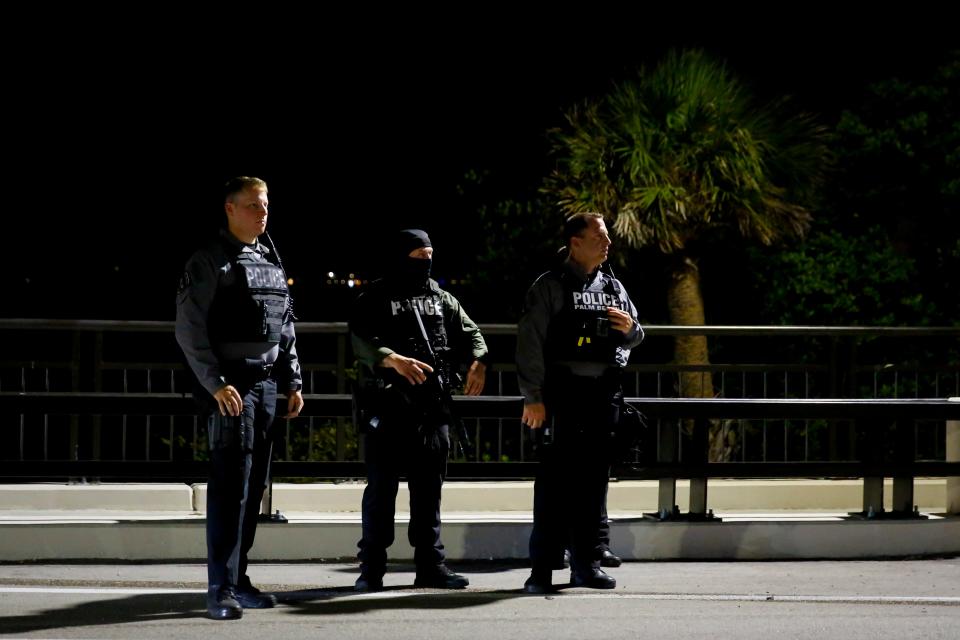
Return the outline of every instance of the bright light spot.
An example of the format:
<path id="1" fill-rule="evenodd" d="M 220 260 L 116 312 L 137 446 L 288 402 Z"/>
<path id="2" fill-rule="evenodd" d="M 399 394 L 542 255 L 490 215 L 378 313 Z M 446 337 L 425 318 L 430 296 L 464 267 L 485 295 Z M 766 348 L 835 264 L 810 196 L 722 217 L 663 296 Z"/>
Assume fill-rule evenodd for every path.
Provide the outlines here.
<path id="1" fill-rule="evenodd" d="M 334 278 L 335 276 L 334 272 L 331 271 L 327 273 L 328 278 Z"/>
<path id="2" fill-rule="evenodd" d="M 295 282 L 293 278 L 288 278 L 287 282 L 288 286 L 292 286 L 294 283 Z"/>
<path id="3" fill-rule="evenodd" d="M 355 277 L 354 273 L 350 273 L 348 277 L 351 279 L 354 279 Z"/>
<path id="4" fill-rule="evenodd" d="M 355 284 L 353 279 L 349 279 L 348 281 L 347 279 L 347 284 L 348 288 L 353 288 Z"/>

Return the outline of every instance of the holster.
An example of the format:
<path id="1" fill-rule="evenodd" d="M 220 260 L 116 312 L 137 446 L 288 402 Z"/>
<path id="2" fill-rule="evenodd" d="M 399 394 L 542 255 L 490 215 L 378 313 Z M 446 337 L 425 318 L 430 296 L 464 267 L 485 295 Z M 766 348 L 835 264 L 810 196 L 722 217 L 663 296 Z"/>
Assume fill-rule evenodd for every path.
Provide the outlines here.
<path id="1" fill-rule="evenodd" d="M 654 447 L 650 441 L 653 432 L 649 429 L 645 415 L 635 407 L 628 403 L 620 396 L 621 407 L 617 424 L 613 427 L 611 442 L 611 456 L 614 462 L 633 462 L 646 457 L 653 451 Z"/>
<path id="2" fill-rule="evenodd" d="M 544 427 L 540 444 L 558 445 L 579 438 L 594 442 L 600 442 L 610 438 L 620 420 L 623 393 L 621 389 L 619 371 L 614 370 L 602 376 L 580 376 L 571 373 L 569 369 L 562 367 L 555 367 L 548 370 L 544 387 L 545 391 L 544 398 L 547 411 L 547 423 Z"/>
<path id="3" fill-rule="evenodd" d="M 364 434 L 374 432 L 380 428 L 383 418 L 383 383 L 378 379 L 368 379 L 356 383 L 353 387 L 352 400 L 352 416 L 354 424 L 360 433 Z"/>

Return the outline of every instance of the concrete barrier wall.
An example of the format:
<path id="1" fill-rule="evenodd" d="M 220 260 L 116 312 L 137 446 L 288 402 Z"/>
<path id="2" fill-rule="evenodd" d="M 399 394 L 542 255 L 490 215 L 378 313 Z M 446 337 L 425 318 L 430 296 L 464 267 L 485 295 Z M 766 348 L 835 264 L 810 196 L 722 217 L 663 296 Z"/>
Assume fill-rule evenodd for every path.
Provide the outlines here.
<path id="1" fill-rule="evenodd" d="M 862 480 L 713 480 L 709 482 L 708 506 L 716 511 L 769 511 L 773 510 L 858 511 L 862 508 Z M 461 512 L 532 511 L 533 484 L 529 482 L 449 482 L 444 485 L 442 509 L 446 512 Z M 359 512 L 364 483 L 344 484 L 274 485 L 273 507 L 284 512 Z M 611 512 L 656 512 L 658 487 L 656 481 L 624 481 L 610 483 L 607 508 Z M 943 511 L 945 506 L 945 479 L 920 479 L 915 482 L 915 503 L 924 511 Z M 688 509 L 689 481 L 678 481 L 678 505 L 682 511 Z M 396 503 L 398 512 L 409 511 L 409 495 L 405 486 L 401 486 Z M 205 485 L 196 485 L 195 507 L 198 512 L 205 512 Z M 888 479 L 885 492 L 886 508 L 891 509 L 892 481 Z"/>
<path id="2" fill-rule="evenodd" d="M 49 510 L 152 511 L 188 512 L 193 510 L 194 498 L 194 489 L 186 484 L 140 484 L 128 483 L 106 484 L 75 484 L 32 483 L 28 484 L 0 485 L 0 510 Z"/>
<path id="3" fill-rule="evenodd" d="M 206 484 L 119 484 L 73 485 L 41 483 L 36 484 L 0 485 L 0 511 L 80 510 L 205 513 Z M 712 480 L 709 484 L 709 507 L 717 511 L 733 512 L 784 510 L 833 511 L 859 511 L 862 504 L 862 482 L 858 480 Z M 528 512 L 532 510 L 532 482 L 447 482 L 443 495 L 444 512 Z M 274 484 L 273 507 L 284 512 L 359 513 L 364 483 L 314 483 L 310 484 Z M 656 511 L 658 484 L 654 481 L 623 481 L 610 483 L 608 507 L 611 513 Z M 947 479 L 920 479 L 915 482 L 915 501 L 922 511 L 942 512 L 946 509 Z M 678 484 L 678 505 L 682 511 L 688 508 L 689 483 L 681 480 Z M 409 495 L 403 484 L 397 498 L 397 512 L 408 512 Z M 888 479 L 885 494 L 889 510 L 892 485 Z"/>
<path id="4" fill-rule="evenodd" d="M 960 518 L 896 521 L 804 521 L 697 523 L 677 522 L 657 523 L 647 520 L 613 521 L 610 545 L 626 560 L 707 559 L 728 560 L 797 559 L 863 559 L 867 558 L 954 555 L 960 552 Z M 206 554 L 203 519 L 191 521 L 93 523 L 69 523 L 34 525 L 0 524 L 0 562 L 55 561 L 177 561 L 204 562 Z M 262 523 L 250 555 L 252 561 L 297 561 L 354 559 L 360 530 L 359 521 Z M 470 521 L 453 519 L 443 523 L 443 539 L 449 559 L 527 559 L 530 521 Z M 410 561 L 414 555 L 406 539 L 406 522 L 398 518 L 395 531 L 396 541 L 389 551 L 391 560 Z"/>
<path id="5" fill-rule="evenodd" d="M 612 520 L 612 544 L 627 559 L 786 559 L 895 557 L 960 553 L 960 517 L 899 521 L 862 521 L 842 519 L 842 512 L 859 510 L 862 483 L 858 481 L 798 480 L 717 480 L 710 483 L 710 507 L 730 518 L 721 523 L 655 522 L 638 516 L 656 509 L 657 483 L 650 481 L 612 482 L 608 502 Z M 70 485 L 38 484 L 0 486 L 0 562 L 58 561 L 205 561 L 204 485 Z M 363 483 L 275 484 L 275 506 L 291 518 L 289 524 L 261 523 L 251 558 L 258 561 L 354 558 L 360 530 L 360 505 Z M 445 488 L 443 538 L 450 559 L 526 558 L 531 522 L 532 482 L 469 483 L 452 481 Z M 944 479 L 917 480 L 916 497 L 922 511 L 942 512 L 946 495 Z M 406 540 L 408 494 L 405 489 L 399 494 L 395 544 L 389 549 L 392 560 L 409 560 L 413 553 Z M 685 510 L 688 483 L 679 483 L 680 508 Z"/>

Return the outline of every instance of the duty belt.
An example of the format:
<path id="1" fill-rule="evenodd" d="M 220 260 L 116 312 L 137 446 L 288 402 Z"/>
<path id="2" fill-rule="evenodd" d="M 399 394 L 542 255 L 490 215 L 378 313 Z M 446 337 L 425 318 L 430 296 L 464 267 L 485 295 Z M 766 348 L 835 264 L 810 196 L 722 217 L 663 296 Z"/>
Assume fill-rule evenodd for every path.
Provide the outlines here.
<path id="1" fill-rule="evenodd" d="M 259 382 L 269 378 L 273 367 L 273 363 L 267 363 L 259 360 L 253 361 L 249 361 L 242 362 L 232 362 L 225 366 L 224 369 L 228 376 L 233 375 L 245 380 Z"/>
<path id="2" fill-rule="evenodd" d="M 583 362 L 557 362 L 550 367 L 558 376 L 598 379 L 606 378 L 613 379 L 617 378 L 621 375 L 622 371 L 619 367 L 611 367 L 607 365 L 599 363 Z"/>

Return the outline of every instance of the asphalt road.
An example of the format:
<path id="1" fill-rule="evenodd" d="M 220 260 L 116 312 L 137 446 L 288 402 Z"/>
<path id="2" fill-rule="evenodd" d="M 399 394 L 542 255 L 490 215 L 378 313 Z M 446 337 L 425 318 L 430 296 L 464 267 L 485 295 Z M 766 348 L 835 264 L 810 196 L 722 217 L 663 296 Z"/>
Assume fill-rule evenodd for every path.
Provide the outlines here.
<path id="1" fill-rule="evenodd" d="M 289 638 L 410 639 L 492 638 L 498 640 L 581 638 L 776 638 L 957 638 L 960 628 L 960 558 L 907 561 L 801 562 L 628 563 L 609 572 L 618 579 L 617 589 L 606 591 L 565 588 L 555 596 L 527 596 L 520 588 L 529 571 L 520 564 L 475 564 L 454 566 L 472 580 L 467 591 L 453 592 L 413 589 L 413 566 L 392 564 L 385 580 L 386 590 L 378 594 L 354 594 L 350 588 L 356 576 L 356 565 L 327 563 L 254 565 L 249 574 L 260 588 L 276 592 L 282 604 L 273 610 L 247 611 L 241 621 L 215 622 L 204 618 L 205 567 L 197 565 L 0 565 L 0 636 L 40 638 L 212 638 Z M 562 586 L 568 575 L 557 571 L 554 582 Z"/>

